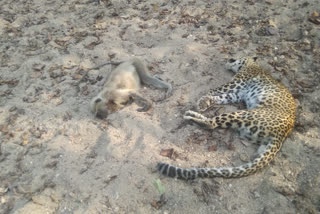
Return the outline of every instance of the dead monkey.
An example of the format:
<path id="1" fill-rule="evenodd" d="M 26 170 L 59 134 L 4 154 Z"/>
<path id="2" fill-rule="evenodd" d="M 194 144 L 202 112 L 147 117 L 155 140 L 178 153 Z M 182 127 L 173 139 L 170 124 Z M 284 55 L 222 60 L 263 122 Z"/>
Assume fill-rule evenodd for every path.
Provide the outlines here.
<path id="1" fill-rule="evenodd" d="M 147 100 L 140 95 L 138 91 L 141 87 L 141 83 L 161 89 L 167 89 L 166 96 L 167 97 L 172 93 L 172 88 L 171 84 L 165 82 L 155 77 L 152 77 L 148 72 L 148 70 L 144 63 L 138 58 L 133 58 L 131 60 L 119 63 L 105 63 L 108 64 L 114 64 L 118 65 L 115 70 L 113 70 L 108 78 L 107 82 L 105 83 L 104 88 L 97 96 L 92 99 L 90 106 L 91 106 L 91 110 L 95 115 L 97 117 L 101 119 L 106 118 L 108 114 L 116 111 L 125 106 L 128 102 L 133 101 L 138 105 L 142 107 L 137 110 L 139 111 L 145 111 L 149 110 L 151 106 L 151 102 Z"/>

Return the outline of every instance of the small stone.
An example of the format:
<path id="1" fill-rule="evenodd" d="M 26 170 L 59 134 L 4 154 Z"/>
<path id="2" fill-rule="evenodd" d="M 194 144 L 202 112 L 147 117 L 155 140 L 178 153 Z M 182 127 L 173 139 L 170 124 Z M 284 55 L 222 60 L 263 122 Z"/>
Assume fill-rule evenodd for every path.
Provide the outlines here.
<path id="1" fill-rule="evenodd" d="M 45 65 L 41 64 L 33 64 L 32 67 L 34 71 L 40 71 L 44 69 L 45 67 Z"/>
<path id="2" fill-rule="evenodd" d="M 0 203 L 2 204 L 6 203 L 6 199 L 3 197 L 2 196 Z"/>
<path id="3" fill-rule="evenodd" d="M 59 162 L 55 160 L 55 161 L 50 162 L 45 165 L 46 168 L 51 168 L 49 169 L 55 168 L 56 168 L 56 167 L 58 163 Z"/>
<path id="4" fill-rule="evenodd" d="M 271 35 L 275 35 L 277 33 L 277 29 L 274 27 L 271 26 L 267 28 L 269 34 Z"/>
<path id="5" fill-rule="evenodd" d="M 271 26 L 275 28 L 277 27 L 275 21 L 271 19 L 269 21 L 268 19 L 269 25 L 270 26 Z"/>
<path id="6" fill-rule="evenodd" d="M 16 106 L 12 106 L 9 110 L 9 112 L 12 112 L 18 109 L 17 108 Z"/>
<path id="7" fill-rule="evenodd" d="M 272 1 L 268 0 L 266 0 L 265 3 L 269 5 L 272 5 Z"/>
<path id="8" fill-rule="evenodd" d="M 275 191 L 285 196 L 287 196 L 294 195 L 295 193 L 295 191 L 293 187 L 286 185 L 280 185 L 282 186 L 278 186 L 274 187 Z"/>
<path id="9" fill-rule="evenodd" d="M 275 35 L 277 33 L 277 29 L 275 27 L 271 26 L 270 25 L 267 29 L 268 33 L 271 35 Z"/>
<path id="10" fill-rule="evenodd" d="M 306 39 L 304 39 L 303 42 L 305 45 L 310 45 L 311 44 L 310 40 Z"/>
<path id="11" fill-rule="evenodd" d="M 253 195 L 255 199 L 260 198 L 261 197 L 259 193 L 260 192 L 255 191 L 254 193 L 253 191 Z"/>
<path id="12" fill-rule="evenodd" d="M 248 156 L 244 154 L 240 154 L 239 157 L 241 161 L 245 162 L 249 162 L 250 160 Z"/>
<path id="13" fill-rule="evenodd" d="M 8 187 L 0 187 L 0 196 L 6 194 L 4 193 L 8 192 Z"/>
<path id="14" fill-rule="evenodd" d="M 23 100 L 24 102 L 29 103 L 33 103 L 37 101 L 38 99 L 39 98 L 32 96 L 34 97 L 24 97 Z"/>
<path id="15" fill-rule="evenodd" d="M 284 29 L 284 36 L 285 40 L 290 41 L 297 41 L 301 39 L 303 35 L 302 34 L 301 29 L 298 29 L 294 27 L 289 26 L 291 27 L 289 27 Z"/>
<path id="16" fill-rule="evenodd" d="M 36 130 L 33 134 L 36 138 L 40 138 L 41 136 L 41 134 L 39 130 Z"/>
<path id="17" fill-rule="evenodd" d="M 182 38 L 186 38 L 190 35 L 187 33 L 186 33 L 182 35 Z"/>

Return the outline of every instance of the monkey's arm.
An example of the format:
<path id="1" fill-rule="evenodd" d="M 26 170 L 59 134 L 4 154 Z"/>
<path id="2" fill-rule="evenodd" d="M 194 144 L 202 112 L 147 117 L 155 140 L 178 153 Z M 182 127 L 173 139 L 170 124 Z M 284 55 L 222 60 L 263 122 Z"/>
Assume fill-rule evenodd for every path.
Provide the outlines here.
<path id="1" fill-rule="evenodd" d="M 141 107 L 136 110 L 140 112 L 145 112 L 149 110 L 152 106 L 152 103 L 148 100 L 142 97 L 140 94 L 136 93 L 131 93 L 130 96 L 137 105 Z"/>

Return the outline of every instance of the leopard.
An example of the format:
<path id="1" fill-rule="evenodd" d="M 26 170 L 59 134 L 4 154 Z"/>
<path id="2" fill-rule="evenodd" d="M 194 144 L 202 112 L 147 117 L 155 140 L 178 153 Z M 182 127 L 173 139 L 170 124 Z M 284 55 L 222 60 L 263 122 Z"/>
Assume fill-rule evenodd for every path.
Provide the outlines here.
<path id="1" fill-rule="evenodd" d="M 212 178 L 216 177 L 229 178 L 239 178 L 253 174 L 268 165 L 275 157 L 280 150 L 283 143 L 294 127 L 296 115 L 296 105 L 294 97 L 286 87 L 279 81 L 273 78 L 271 74 L 257 63 L 257 57 L 244 57 L 242 58 L 230 58 L 225 65 L 226 69 L 235 73 L 231 81 L 217 88 L 209 90 L 209 92 L 200 98 L 197 103 L 197 111 L 187 110 L 184 115 L 184 119 L 192 122 L 210 130 L 217 128 L 230 128 L 239 132 L 240 138 L 257 143 L 259 147 L 255 156 L 252 160 L 238 166 L 232 167 L 202 168 L 183 168 L 160 162 L 156 165 L 158 170 L 163 175 L 178 179 L 191 180 L 198 178 Z M 219 105 L 240 103 L 244 103 L 246 108 L 242 110 L 219 114 L 213 117 L 207 117 L 203 115 L 205 111 Z"/>

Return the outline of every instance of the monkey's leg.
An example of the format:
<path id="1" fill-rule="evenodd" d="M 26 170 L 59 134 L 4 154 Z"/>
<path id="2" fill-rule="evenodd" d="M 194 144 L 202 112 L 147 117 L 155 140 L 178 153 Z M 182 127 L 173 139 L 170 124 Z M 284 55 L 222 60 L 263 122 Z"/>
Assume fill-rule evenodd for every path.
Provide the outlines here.
<path id="1" fill-rule="evenodd" d="M 131 94 L 136 92 L 134 91 L 136 90 L 128 89 L 116 89 L 112 91 L 111 91 L 109 95 L 109 101 L 110 101 L 116 105 L 119 109 L 124 107 L 130 100 Z"/>

